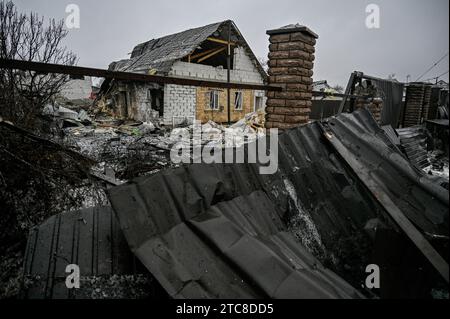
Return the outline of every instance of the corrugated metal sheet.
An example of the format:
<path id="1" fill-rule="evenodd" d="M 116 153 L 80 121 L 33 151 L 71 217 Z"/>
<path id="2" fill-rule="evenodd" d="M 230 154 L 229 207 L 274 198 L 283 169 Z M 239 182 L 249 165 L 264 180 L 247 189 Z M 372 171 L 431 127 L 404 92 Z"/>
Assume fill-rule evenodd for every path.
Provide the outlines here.
<path id="1" fill-rule="evenodd" d="M 214 202 L 224 195 L 214 176 L 206 177 L 212 184 L 202 186 L 188 183 L 186 174 L 181 170 L 167 174 L 158 175 L 140 183 L 112 189 L 111 196 L 126 236 L 133 251 L 171 296 L 178 298 L 349 298 L 361 297 L 358 292 L 329 270 L 324 269 L 316 259 L 296 242 L 293 236 L 287 232 L 274 205 L 264 192 L 258 191 L 226 201 Z"/>
<path id="2" fill-rule="evenodd" d="M 447 191 L 438 185 L 434 184 L 424 172 L 411 165 L 408 161 L 391 142 L 382 129 L 372 124 L 371 118 L 360 112 L 349 114 L 343 114 L 336 118 L 330 119 L 327 125 L 337 136 L 340 141 L 353 147 L 359 147 L 355 152 L 354 156 L 365 162 L 366 169 L 383 184 L 390 197 L 396 199 L 398 205 L 402 207 L 403 213 L 426 233 L 445 236 L 449 236 L 448 225 L 448 213 L 449 195 Z"/>
<path id="3" fill-rule="evenodd" d="M 130 184 L 111 189 L 110 198 L 132 250 L 170 293 L 175 297 L 216 296 L 222 297 L 265 296 L 279 297 L 287 295 L 266 288 L 258 279 L 258 267 L 249 272 L 239 261 L 248 259 L 248 255 L 257 254 L 252 250 L 237 250 L 231 263 L 227 254 L 230 233 L 215 237 L 216 223 L 222 216 L 211 216 L 211 211 L 217 212 L 217 205 L 231 205 L 234 199 L 263 193 L 275 205 L 276 215 L 267 208 L 257 210 L 263 214 L 271 214 L 282 219 L 283 232 L 289 231 L 299 241 L 296 245 L 304 247 L 322 260 L 329 258 L 341 260 L 350 257 L 342 252 L 341 242 L 351 243 L 358 256 L 352 256 L 356 265 L 348 271 L 339 268 L 340 261 L 332 268 L 356 285 L 361 278 L 355 275 L 371 259 L 370 241 L 364 234 L 364 227 L 370 219 L 379 218 L 398 230 L 384 209 L 332 147 L 325 140 L 319 123 L 312 123 L 286 132 L 279 137 L 279 169 L 275 175 L 258 175 L 259 164 L 195 164 L 159 173 L 154 176 L 137 179 Z M 367 111 L 361 110 L 349 115 L 343 115 L 329 121 L 329 125 L 339 125 L 343 131 L 342 139 L 366 144 L 370 151 L 359 155 L 370 158 L 368 169 L 380 179 L 390 193 L 396 195 L 403 213 L 415 223 L 423 233 L 448 236 L 448 199 L 432 186 L 426 182 L 427 177 L 412 166 L 393 144 Z M 231 227 L 251 237 L 255 235 L 237 221 L 229 221 Z M 207 272 L 200 274 L 194 263 L 199 260 L 205 261 Z M 327 287 L 324 281 L 312 278 L 317 292 Z M 306 291 L 292 291 L 288 293 L 293 297 L 306 296 Z M 207 218 L 200 231 L 193 220 Z M 229 285 L 233 280 L 223 278 L 240 278 L 242 285 Z M 286 256 L 285 251 L 271 248 L 280 256 Z M 271 251 L 268 246 L 259 246 L 267 254 Z M 266 273 L 266 277 L 273 277 L 272 273 Z M 343 289 L 341 283 L 334 288 Z M 234 210 L 239 217 L 239 213 L 233 204 Z"/>
<path id="4" fill-rule="evenodd" d="M 402 149 L 408 158 L 413 164 L 419 168 L 424 168 L 430 165 L 428 158 L 427 147 L 427 141 L 428 137 L 427 135 L 426 128 L 422 126 L 415 126 L 406 128 L 398 129 L 397 132 L 400 138 L 401 146 Z"/>
<path id="5" fill-rule="evenodd" d="M 449 198 L 448 191 L 422 177 L 414 167 L 407 167 L 403 166 L 405 159 L 390 142 L 386 143 L 383 139 L 376 138 L 376 134 L 369 134 L 366 128 L 357 127 L 356 123 L 352 117 L 359 116 L 344 114 L 340 117 L 331 119 L 323 125 L 326 137 L 370 191 L 377 199 L 404 232 L 448 283 L 449 266 L 445 260 L 424 237 L 424 233 L 441 237 L 448 237 L 448 206 Z M 417 231 L 416 225 L 424 232 Z M 378 133 L 385 134 L 380 128 Z M 358 136 L 358 139 L 352 137 Z"/>
<path id="6" fill-rule="evenodd" d="M 77 297 L 72 290 L 67 289 L 65 282 L 68 275 L 65 271 L 67 264 L 77 264 L 80 268 L 81 276 L 93 276 L 133 274 L 135 269 L 134 257 L 130 251 L 116 219 L 110 207 L 96 207 L 52 216 L 41 225 L 30 232 L 24 263 L 24 275 L 31 284 L 27 285 L 23 297 L 33 299 L 37 298 L 64 299 Z"/>
<path id="7" fill-rule="evenodd" d="M 315 122 L 285 132 L 279 136 L 279 167 L 274 175 L 259 175 L 260 164 L 194 164 L 164 171 L 109 190 L 109 197 L 131 250 L 172 297 L 180 298 L 353 298 L 362 296 L 349 284 L 359 288 L 366 277 L 365 266 L 373 262 L 374 248 L 372 239 L 366 234 L 367 225 L 376 218 L 392 233 L 403 234 L 373 194 L 325 137 L 329 130 L 351 149 L 350 155 L 362 163 L 364 171 L 379 183 L 383 193 L 393 199 L 400 210 L 427 238 L 448 238 L 448 192 L 430 181 L 425 173 L 414 167 L 390 140 L 388 135 L 377 125 L 368 111 L 360 110 L 350 114 L 344 114 L 321 123 Z M 101 208 L 54 216 L 31 233 L 24 270 L 30 276 L 43 275 L 28 291 L 28 296 L 67 297 L 63 279 L 66 275 L 63 268 L 68 262 L 78 263 L 95 275 L 128 272 L 130 255 L 109 208 Z M 412 276 L 423 273 L 421 266 L 412 263 L 408 271 Z M 123 253 L 122 263 L 116 260 Z M 378 255 L 384 247 L 378 246 Z"/>
<path id="8" fill-rule="evenodd" d="M 378 79 L 370 79 L 381 92 L 382 92 L 383 106 L 380 123 L 383 125 L 391 125 L 396 128 L 398 125 L 400 120 L 400 116 L 402 108 L 402 104 L 404 85 L 403 83 L 388 80 Z"/>

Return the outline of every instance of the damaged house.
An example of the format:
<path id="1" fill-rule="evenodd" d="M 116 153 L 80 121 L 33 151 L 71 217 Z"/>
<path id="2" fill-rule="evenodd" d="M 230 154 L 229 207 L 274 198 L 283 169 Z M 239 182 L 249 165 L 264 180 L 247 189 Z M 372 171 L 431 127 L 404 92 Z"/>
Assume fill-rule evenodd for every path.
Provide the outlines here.
<path id="1" fill-rule="evenodd" d="M 267 76 L 263 68 L 238 29 L 232 21 L 227 20 L 151 40 L 137 45 L 133 50 L 129 59 L 111 63 L 109 70 L 156 75 L 160 75 L 214 81 L 227 81 L 229 71 L 230 83 L 265 84 Z M 163 124 L 167 125 L 191 122 L 196 119 L 204 123 L 210 120 L 220 123 L 228 121 L 227 98 L 227 90 L 185 85 L 128 82 L 111 80 L 103 83 L 99 98 L 99 106 L 112 110 L 114 114 L 121 117 L 140 121 L 161 120 Z M 265 103 L 264 91 L 256 90 L 234 90 L 230 90 L 230 120 L 235 123 L 247 113 L 264 109 Z M 226 68 L 230 65 L 230 71 Z"/>

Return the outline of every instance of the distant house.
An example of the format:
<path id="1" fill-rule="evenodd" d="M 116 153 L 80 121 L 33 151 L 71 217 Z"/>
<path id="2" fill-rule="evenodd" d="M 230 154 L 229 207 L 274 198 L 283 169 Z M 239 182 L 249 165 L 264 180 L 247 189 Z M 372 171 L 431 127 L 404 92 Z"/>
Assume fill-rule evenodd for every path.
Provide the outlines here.
<path id="1" fill-rule="evenodd" d="M 438 81 L 435 85 L 435 86 L 440 88 L 443 89 L 448 90 L 449 88 L 449 83 L 444 81 L 445 80 L 442 80 Z"/>
<path id="2" fill-rule="evenodd" d="M 65 99 L 70 101 L 79 100 L 86 100 L 91 97 L 92 87 L 92 82 L 90 77 L 85 77 L 82 79 L 70 79 L 62 88 L 58 94 Z"/>
<path id="3" fill-rule="evenodd" d="M 330 94 L 335 93 L 339 93 L 327 83 L 327 80 L 319 80 L 321 81 L 317 81 L 313 82 L 313 92 L 322 92 Z M 339 97 L 323 95 L 313 96 L 313 100 L 340 100 L 343 98 Z"/>
<path id="4" fill-rule="evenodd" d="M 231 24 L 231 33 L 230 37 L 231 49 L 231 81 L 239 83 L 264 84 L 267 78 L 265 71 L 236 26 L 232 21 L 224 21 L 188 30 L 148 41 L 137 45 L 132 51 L 130 59 L 123 60 L 111 63 L 109 70 L 121 71 L 187 78 L 223 81 L 227 81 L 227 69 L 228 25 Z M 103 84 L 99 93 L 99 102 L 109 107 L 120 117 L 144 121 L 159 119 L 165 124 L 179 123 L 186 120 L 190 122 L 195 119 L 205 122 L 212 120 L 216 122 L 227 122 L 227 92 L 223 89 L 216 89 L 183 85 L 129 82 L 106 80 Z M 265 107 L 264 91 L 252 90 L 233 90 L 231 92 L 231 120 L 236 121 L 242 118 L 245 114 Z"/>
<path id="5" fill-rule="evenodd" d="M 327 82 L 326 80 L 319 80 L 321 81 L 317 81 L 313 82 L 313 91 L 320 92 L 325 92 L 327 90 L 331 90 L 332 88 Z"/>

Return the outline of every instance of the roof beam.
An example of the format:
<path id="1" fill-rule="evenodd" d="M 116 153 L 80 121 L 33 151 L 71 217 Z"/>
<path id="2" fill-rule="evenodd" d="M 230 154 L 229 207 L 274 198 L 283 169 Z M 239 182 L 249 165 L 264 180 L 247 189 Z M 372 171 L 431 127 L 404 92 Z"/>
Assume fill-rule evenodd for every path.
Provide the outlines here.
<path id="1" fill-rule="evenodd" d="M 217 48 L 213 48 L 213 49 L 206 50 L 206 51 L 195 54 L 190 56 L 192 62 L 193 58 L 194 59 L 201 57 L 210 53 L 216 50 L 217 50 Z"/>
<path id="2" fill-rule="evenodd" d="M 227 50 L 227 47 L 223 47 L 221 48 L 220 48 L 209 54 L 199 59 L 198 62 L 201 62 L 221 52 L 225 50 L 226 48 Z"/>
<path id="3" fill-rule="evenodd" d="M 231 45 L 235 46 L 238 45 L 234 42 L 228 41 L 221 39 L 210 37 L 208 37 L 207 40 L 218 43 L 227 45 Z"/>
<path id="4" fill-rule="evenodd" d="M 196 79 L 171 77 L 165 76 L 113 71 L 108 70 L 73 66 L 26 61 L 4 59 L 0 59 L 0 68 L 8 69 L 12 69 L 33 71 L 44 74 L 52 73 L 61 74 L 84 76 L 102 77 L 108 79 L 114 79 L 124 81 L 132 81 L 153 83 L 166 84 L 187 85 L 201 87 L 241 89 L 248 89 L 270 91 L 280 91 L 283 89 L 278 86 L 272 86 L 257 84 L 231 83 L 216 81 L 209 81 Z"/>

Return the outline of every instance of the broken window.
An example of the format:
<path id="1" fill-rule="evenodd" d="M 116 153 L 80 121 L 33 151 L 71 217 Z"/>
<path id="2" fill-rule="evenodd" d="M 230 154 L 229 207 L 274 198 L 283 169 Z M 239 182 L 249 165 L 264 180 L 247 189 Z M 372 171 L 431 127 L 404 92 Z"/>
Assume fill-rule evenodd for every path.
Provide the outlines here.
<path id="1" fill-rule="evenodd" d="M 148 89 L 147 92 L 147 101 L 150 105 L 153 110 L 158 111 L 159 115 L 159 116 L 163 116 L 164 111 L 163 108 L 163 90 L 159 89 Z"/>
<path id="2" fill-rule="evenodd" d="M 218 110 L 219 108 L 219 91 L 215 90 L 211 90 L 209 96 L 209 108 L 212 110 Z"/>
<path id="3" fill-rule="evenodd" d="M 243 108 L 243 96 L 242 92 L 238 91 L 239 92 L 235 92 L 235 110 L 242 110 Z"/>

